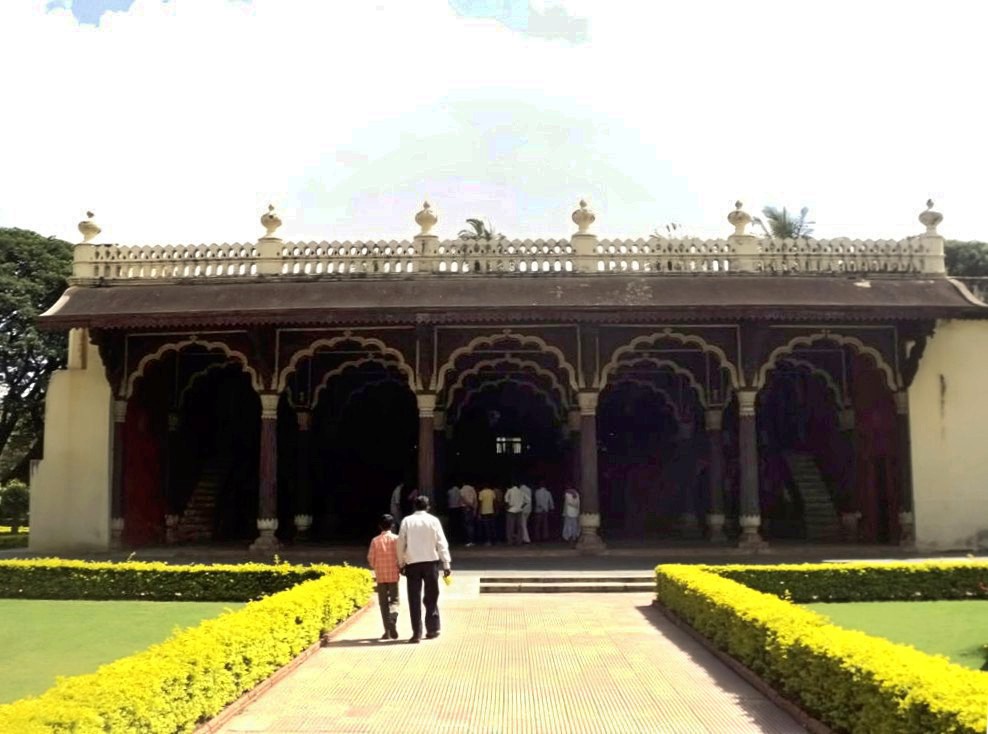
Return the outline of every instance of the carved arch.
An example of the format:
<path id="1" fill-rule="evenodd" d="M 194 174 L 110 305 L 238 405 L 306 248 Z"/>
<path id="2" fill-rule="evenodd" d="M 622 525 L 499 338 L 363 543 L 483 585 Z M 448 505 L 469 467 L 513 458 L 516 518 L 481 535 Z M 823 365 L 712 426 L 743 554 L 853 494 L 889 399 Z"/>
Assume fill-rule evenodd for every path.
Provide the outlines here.
<path id="1" fill-rule="evenodd" d="M 348 393 L 340 408 L 340 414 L 342 415 L 353 401 L 358 397 L 373 387 L 389 384 L 393 384 L 399 386 L 407 386 L 405 381 L 392 375 L 388 375 L 380 379 L 367 381 Z"/>
<path id="2" fill-rule="evenodd" d="M 179 394 L 176 403 L 176 407 L 180 408 L 184 405 L 187 395 L 195 387 L 196 383 L 208 376 L 211 373 L 228 367 L 233 363 L 229 362 L 217 362 L 208 365 L 204 368 L 192 374 L 189 378 Z"/>
<path id="3" fill-rule="evenodd" d="M 821 378 L 827 387 L 828 391 L 832 393 L 836 405 L 839 409 L 843 407 L 845 402 L 842 390 L 830 372 L 815 365 L 809 361 L 796 358 L 789 355 L 778 359 L 773 369 L 777 369 L 780 363 L 785 362 L 793 365 L 798 368 L 807 370 L 811 376 Z M 766 372 L 766 382 L 768 374 Z"/>
<path id="4" fill-rule="evenodd" d="M 504 364 L 511 364 L 524 369 L 532 369 L 538 376 L 548 378 L 559 398 L 560 405 L 566 409 L 569 405 L 565 389 L 560 383 L 555 373 L 535 362 L 515 357 L 505 357 L 482 360 L 460 373 L 456 382 L 448 389 L 445 405 L 447 409 L 452 406 L 453 399 L 458 390 L 464 388 L 466 379 L 471 376 L 477 375 L 486 367 L 494 367 Z"/>
<path id="5" fill-rule="evenodd" d="M 274 386 L 279 393 L 284 390 L 289 376 L 294 373 L 300 360 L 306 357 L 312 357 L 321 347 L 331 348 L 339 344 L 347 342 L 355 342 L 365 347 L 373 347 L 377 349 L 383 354 L 396 358 L 397 362 L 396 366 L 407 376 L 409 387 L 415 392 L 417 387 L 417 382 L 414 370 L 405 360 L 404 356 L 399 350 L 388 346 L 380 339 L 350 334 L 345 334 L 330 338 L 320 338 L 313 342 L 306 348 L 295 352 L 288 364 L 277 373 Z"/>
<path id="6" fill-rule="evenodd" d="M 474 389 L 467 389 L 464 399 L 458 405 L 452 417 L 454 422 L 459 420 L 463 412 L 474 396 L 493 389 L 509 382 L 517 384 L 522 390 L 530 390 L 539 395 L 546 406 L 558 421 L 565 423 L 563 411 L 565 407 L 555 402 L 548 391 L 537 385 L 510 377 L 504 377 L 491 381 L 486 381 Z"/>
<path id="7" fill-rule="evenodd" d="M 384 359 L 380 356 L 369 356 L 346 361 L 324 374 L 317 387 L 312 392 L 309 407 L 314 409 L 318 405 L 319 397 L 322 391 L 325 390 L 332 378 L 343 374 L 347 369 L 358 369 L 366 364 L 378 364 L 387 368 L 393 368 L 398 369 L 407 377 L 409 376 L 401 370 L 399 365 Z M 376 384 L 380 381 L 372 381 L 368 384 Z M 360 386 L 355 390 L 360 390 L 366 386 Z"/>
<path id="8" fill-rule="evenodd" d="M 232 349 L 226 344 L 222 342 L 213 342 L 194 339 L 189 339 L 176 342 L 171 342 L 164 345 L 151 354 L 145 355 L 140 361 L 137 366 L 129 375 L 123 386 L 124 391 L 122 396 L 125 400 L 132 397 L 137 379 L 144 376 L 146 369 L 152 364 L 160 360 L 167 354 L 171 352 L 179 352 L 186 347 L 193 346 L 200 346 L 209 351 L 218 350 L 227 356 L 240 362 L 244 370 L 251 376 L 251 383 L 256 392 L 261 393 L 264 389 L 263 380 L 258 373 L 250 364 L 246 355 L 241 352 Z"/>
<path id="9" fill-rule="evenodd" d="M 447 373 L 455 369 L 455 364 L 457 359 L 472 352 L 483 345 L 491 347 L 499 341 L 507 339 L 513 339 L 519 341 L 522 345 L 531 344 L 537 346 L 542 352 L 551 354 L 556 357 L 559 368 L 565 371 L 569 378 L 571 388 L 576 391 L 579 387 L 575 369 L 571 366 L 560 348 L 548 344 L 544 339 L 531 335 L 525 335 L 510 331 L 505 331 L 498 334 L 493 334 L 477 337 L 464 346 L 454 350 L 438 371 L 435 388 L 435 392 L 439 393 L 445 385 Z"/>
<path id="10" fill-rule="evenodd" d="M 637 364 L 644 362 L 652 365 L 660 370 L 667 367 L 675 374 L 685 377 L 690 387 L 695 393 L 702 408 L 708 407 L 704 388 L 699 383 L 691 371 L 670 360 L 644 355 L 622 363 L 615 368 Z M 626 378 L 622 380 L 620 374 L 614 374 L 615 379 L 619 382 L 638 382 L 633 378 Z M 611 374 L 608 373 L 600 388 L 601 393 L 610 382 Z"/>
<path id="11" fill-rule="evenodd" d="M 633 384 L 648 390 L 662 399 L 662 400 L 671 411 L 677 422 L 682 423 L 686 422 L 684 417 L 677 406 L 677 401 L 669 394 L 668 390 L 655 384 L 648 380 L 624 376 L 619 376 L 614 382 L 610 383 L 612 387 L 624 384 Z"/>
<path id="12" fill-rule="evenodd" d="M 754 387 L 759 390 L 764 387 L 769 371 L 774 368 L 779 360 L 792 354 L 795 349 L 802 346 L 809 347 L 819 341 L 831 341 L 843 346 L 853 347 L 859 354 L 867 355 L 872 359 L 876 366 L 885 376 L 887 385 L 892 392 L 897 392 L 898 384 L 894 371 L 877 349 L 867 346 L 859 338 L 824 331 L 809 335 L 796 336 L 784 345 L 773 350 L 768 359 L 759 369 Z"/>
<path id="13" fill-rule="evenodd" d="M 711 344 L 702 337 L 692 334 L 684 334 L 667 328 L 660 332 L 636 337 L 629 343 L 616 349 L 601 371 L 599 386 L 600 391 L 604 388 L 611 373 L 619 367 L 622 357 L 637 350 L 640 346 L 653 345 L 658 341 L 665 338 L 673 339 L 685 345 L 697 346 L 704 354 L 713 354 L 718 360 L 721 367 L 728 370 L 730 378 L 731 387 L 736 390 L 742 386 L 737 367 L 730 360 L 721 348 Z"/>

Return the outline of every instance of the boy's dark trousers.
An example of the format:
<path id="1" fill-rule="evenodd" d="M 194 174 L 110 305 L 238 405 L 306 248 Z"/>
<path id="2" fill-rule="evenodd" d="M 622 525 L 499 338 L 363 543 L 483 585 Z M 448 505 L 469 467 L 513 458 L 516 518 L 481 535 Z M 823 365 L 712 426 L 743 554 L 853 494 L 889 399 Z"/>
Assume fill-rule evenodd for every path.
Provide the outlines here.
<path id="1" fill-rule="evenodd" d="M 396 582 L 378 583 L 377 588 L 378 600 L 385 632 L 397 634 L 396 627 L 400 603 L 399 584 Z"/>
<path id="2" fill-rule="evenodd" d="M 422 618 L 423 586 L 424 588 L 425 623 L 425 633 L 430 634 L 437 634 L 440 630 L 440 617 L 438 607 L 439 587 L 438 583 L 439 575 L 439 561 L 434 561 L 407 564 L 405 568 L 408 602 L 413 636 L 422 637 Z"/>

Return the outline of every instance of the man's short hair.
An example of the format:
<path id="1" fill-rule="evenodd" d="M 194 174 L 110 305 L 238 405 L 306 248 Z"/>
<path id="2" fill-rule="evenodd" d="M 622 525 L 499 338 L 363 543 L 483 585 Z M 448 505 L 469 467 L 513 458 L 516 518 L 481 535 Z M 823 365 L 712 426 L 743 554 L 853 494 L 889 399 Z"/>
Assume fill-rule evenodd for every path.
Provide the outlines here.
<path id="1" fill-rule="evenodd" d="M 420 495 L 415 498 L 414 503 L 414 509 L 417 511 L 427 511 L 430 506 L 430 502 L 428 496 Z"/>
<path id="2" fill-rule="evenodd" d="M 382 531 L 387 530 L 392 530 L 394 527 L 394 517 L 390 514 L 386 513 L 381 516 L 379 520 L 379 527 Z"/>

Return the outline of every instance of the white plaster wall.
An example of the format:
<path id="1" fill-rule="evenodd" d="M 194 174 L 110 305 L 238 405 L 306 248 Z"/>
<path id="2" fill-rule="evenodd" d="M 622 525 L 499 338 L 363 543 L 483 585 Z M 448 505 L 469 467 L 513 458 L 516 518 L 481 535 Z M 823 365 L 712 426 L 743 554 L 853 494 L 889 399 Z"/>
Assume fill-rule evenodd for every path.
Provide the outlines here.
<path id="1" fill-rule="evenodd" d="M 109 526 L 111 477 L 112 395 L 97 348 L 87 342 L 83 368 L 59 370 L 52 377 L 46 397 L 44 447 L 43 457 L 32 479 L 31 486 L 29 547 L 31 551 L 46 552 L 105 550 L 109 547 Z"/>
<path id="2" fill-rule="evenodd" d="M 946 321 L 938 323 L 934 336 L 928 344 L 909 394 L 913 468 L 914 501 L 917 547 L 924 550 L 948 550 L 988 548 L 988 321 Z"/>

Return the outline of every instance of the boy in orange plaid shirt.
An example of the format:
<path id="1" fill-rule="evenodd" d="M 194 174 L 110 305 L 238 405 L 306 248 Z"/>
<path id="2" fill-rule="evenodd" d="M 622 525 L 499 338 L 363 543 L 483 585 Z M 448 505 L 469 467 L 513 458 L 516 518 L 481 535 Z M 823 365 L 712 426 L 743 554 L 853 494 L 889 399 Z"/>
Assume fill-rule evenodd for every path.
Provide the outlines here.
<path id="1" fill-rule="evenodd" d="M 398 581 L 400 574 L 397 559 L 396 543 L 399 537 L 393 532 L 394 518 L 389 514 L 384 514 L 379 521 L 380 534 L 371 541 L 368 553 L 368 562 L 375 574 L 379 604 L 385 631 L 380 640 L 399 639 L 396 626 L 400 602 Z"/>

